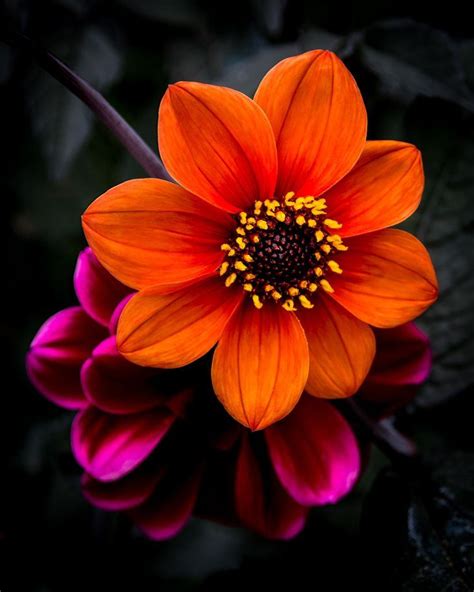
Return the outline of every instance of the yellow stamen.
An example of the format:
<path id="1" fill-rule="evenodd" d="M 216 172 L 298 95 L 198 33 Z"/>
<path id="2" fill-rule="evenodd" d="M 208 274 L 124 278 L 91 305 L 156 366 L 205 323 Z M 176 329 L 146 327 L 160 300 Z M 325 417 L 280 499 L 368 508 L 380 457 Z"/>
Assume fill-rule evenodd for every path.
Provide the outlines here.
<path id="1" fill-rule="evenodd" d="M 307 223 L 310 228 L 315 228 L 317 226 L 317 222 L 313 219 L 309 219 Z"/>
<path id="2" fill-rule="evenodd" d="M 246 246 L 246 242 L 244 241 L 242 237 L 237 237 L 235 241 L 239 247 L 239 248 L 243 250 Z"/>
<path id="3" fill-rule="evenodd" d="M 334 291 L 334 290 L 330 284 L 326 279 L 323 279 L 319 281 L 321 286 L 326 292 L 331 293 L 335 292 Z"/>
<path id="4" fill-rule="evenodd" d="M 257 227 L 263 230 L 267 230 L 268 229 L 268 225 L 266 221 L 264 220 L 258 220 L 257 223 Z"/>
<path id="5" fill-rule="evenodd" d="M 223 251 L 229 251 L 231 250 L 231 246 L 229 244 L 225 243 L 221 245 L 220 249 Z"/>
<path id="6" fill-rule="evenodd" d="M 301 289 L 306 289 L 308 285 L 308 281 L 306 280 L 302 280 L 304 281 L 300 281 L 299 285 Z"/>
<path id="7" fill-rule="evenodd" d="M 283 211 L 278 211 L 276 214 L 276 219 L 281 222 L 284 222 L 286 218 L 286 216 Z"/>
<path id="8" fill-rule="evenodd" d="M 301 226 L 305 224 L 306 221 L 304 216 L 302 215 L 300 215 L 296 217 L 296 223 Z"/>
<path id="9" fill-rule="evenodd" d="M 331 251 L 331 246 L 327 244 L 323 244 L 320 248 L 324 253 L 329 254 Z"/>
<path id="10" fill-rule="evenodd" d="M 336 250 L 341 251 L 347 251 L 348 249 L 348 247 L 342 243 L 334 242 L 333 245 Z"/>
<path id="11" fill-rule="evenodd" d="M 326 218 L 323 223 L 328 227 L 332 229 L 338 229 L 342 228 L 342 224 L 341 224 L 336 221 L 332 219 Z"/>
<path id="12" fill-rule="evenodd" d="M 239 217 L 241 224 L 246 224 L 247 220 L 247 213 L 245 212 L 241 212 L 239 215 Z"/>
<path id="13" fill-rule="evenodd" d="M 244 283 L 243 285 L 243 289 L 246 291 L 251 292 L 253 291 L 253 285 L 250 283 Z"/>
<path id="14" fill-rule="evenodd" d="M 245 229 L 241 227 L 237 227 L 236 232 L 238 234 L 242 236 L 245 236 L 246 234 Z"/>
<path id="15" fill-rule="evenodd" d="M 314 292 L 316 291 L 318 286 L 314 283 L 310 283 L 308 287 L 308 289 L 310 292 Z"/>
<path id="16" fill-rule="evenodd" d="M 230 249 L 232 250 L 228 251 L 228 256 L 231 257 L 235 256 L 236 253 L 235 249 Z"/>
<path id="17" fill-rule="evenodd" d="M 302 306 L 307 309 L 310 309 L 314 307 L 314 304 L 311 303 L 306 296 L 302 295 L 300 295 L 299 298 L 299 300 Z"/>
<path id="18" fill-rule="evenodd" d="M 225 282 L 225 286 L 228 287 L 230 287 L 235 281 L 237 277 L 237 275 L 236 273 L 232 273 L 226 278 Z"/>
<path id="19" fill-rule="evenodd" d="M 335 273 L 340 274 L 341 274 L 343 270 L 341 268 L 337 262 L 332 260 L 328 261 L 328 263 L 329 268 Z"/>
<path id="20" fill-rule="evenodd" d="M 263 307 L 263 303 L 260 300 L 259 296 L 257 294 L 253 294 L 255 295 L 252 295 L 252 300 L 254 305 L 257 309 L 261 309 Z"/>
<path id="21" fill-rule="evenodd" d="M 266 284 L 264 288 L 265 292 L 270 292 L 274 290 L 274 287 L 270 284 Z"/>
<path id="22" fill-rule="evenodd" d="M 321 258 L 321 254 L 318 252 L 317 251 L 314 255 L 317 261 L 319 261 Z"/>
<path id="23" fill-rule="evenodd" d="M 293 297 L 298 295 L 299 293 L 299 289 L 295 287 L 290 287 L 288 290 L 288 294 Z"/>
<path id="24" fill-rule="evenodd" d="M 247 253 L 243 255 L 243 259 L 247 262 L 249 263 L 253 262 L 253 260 L 252 256 Z"/>
<path id="25" fill-rule="evenodd" d="M 317 230 L 315 233 L 315 237 L 317 241 L 317 242 L 321 242 L 321 239 L 322 241 L 324 237 L 324 233 L 320 230 Z"/>
<path id="26" fill-rule="evenodd" d="M 323 271 L 321 267 L 316 267 L 314 270 L 317 277 L 321 277 L 323 275 Z"/>
<path id="27" fill-rule="evenodd" d="M 256 223 L 256 219 L 253 217 L 249 217 L 248 216 L 247 223 L 251 224 L 255 224 Z"/>
<path id="28" fill-rule="evenodd" d="M 278 300 L 282 298 L 282 296 L 277 290 L 273 291 L 271 295 L 273 298 L 273 299 L 277 301 Z"/>
<path id="29" fill-rule="evenodd" d="M 223 276 L 227 271 L 229 267 L 229 262 L 225 261 L 220 265 L 219 272 L 220 276 Z"/>
<path id="30" fill-rule="evenodd" d="M 260 210 L 261 210 L 263 203 L 262 201 L 258 200 L 255 203 L 255 208 L 253 209 Z"/>
<path id="31" fill-rule="evenodd" d="M 253 235 L 251 238 L 252 242 L 255 243 L 255 244 L 260 242 L 258 235 Z"/>
<path id="32" fill-rule="evenodd" d="M 290 299 L 287 299 L 282 305 L 285 310 L 290 311 L 294 311 L 295 309 L 294 301 Z"/>
<path id="33" fill-rule="evenodd" d="M 247 224 L 245 227 L 245 229 L 249 231 L 254 229 L 254 225 L 252 224 Z"/>
<path id="34" fill-rule="evenodd" d="M 247 266 L 241 261 L 239 260 L 235 262 L 234 267 L 236 269 L 240 271 L 244 271 L 247 270 Z"/>
<path id="35" fill-rule="evenodd" d="M 250 281 L 256 278 L 256 275 L 251 273 L 247 273 L 245 276 L 245 279 Z"/>

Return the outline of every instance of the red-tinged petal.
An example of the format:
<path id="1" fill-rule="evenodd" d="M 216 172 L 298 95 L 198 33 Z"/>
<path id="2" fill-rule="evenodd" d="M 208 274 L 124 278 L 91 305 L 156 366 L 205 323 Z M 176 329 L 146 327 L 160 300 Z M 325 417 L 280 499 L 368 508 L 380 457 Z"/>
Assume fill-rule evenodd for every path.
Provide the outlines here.
<path id="1" fill-rule="evenodd" d="M 144 503 L 152 494 L 161 475 L 158 470 L 153 471 L 148 468 L 144 470 L 140 468 L 128 475 L 116 481 L 108 482 L 102 482 L 95 479 L 86 473 L 82 475 L 81 484 L 83 494 L 90 503 L 99 508 L 109 511 L 120 511 L 134 508 Z"/>
<path id="2" fill-rule="evenodd" d="M 353 77 L 336 55 L 328 51 L 316 50 L 283 60 L 270 70 L 263 79 L 255 96 L 255 100 L 265 111 L 272 125 L 276 139 L 279 162 L 279 176 L 276 194 L 280 195 L 293 190 L 299 195 L 319 195 L 331 187 L 352 169 L 363 150 L 366 138 L 367 117 L 362 97 Z"/>
<path id="3" fill-rule="evenodd" d="M 264 431 L 272 463 L 281 483 L 294 500 L 303 505 L 310 506 L 336 503 L 351 490 L 359 474 L 360 468 L 360 456 L 357 441 L 349 425 L 339 412 L 328 402 L 304 395 L 293 412 L 284 420 Z"/>
<path id="4" fill-rule="evenodd" d="M 80 370 L 82 365 L 96 345 L 107 336 L 106 330 L 89 317 L 80 307 L 72 307 L 56 313 L 42 325 L 32 342 L 26 361 L 27 372 L 30 380 L 37 390 L 47 398 L 59 406 L 69 409 L 78 409 L 88 405 L 83 393 L 80 378 Z"/>
<path id="5" fill-rule="evenodd" d="M 270 539 L 288 540 L 297 535 L 304 527 L 308 513 L 308 509 L 297 503 L 283 488 L 278 481 L 272 469 L 270 459 L 266 458 L 264 451 L 260 450 L 258 457 L 252 448 L 251 439 L 248 434 L 243 434 L 236 467 L 235 490 L 236 511 L 243 525 L 263 536 Z M 259 444 L 252 439 L 254 446 Z"/>
<path id="6" fill-rule="evenodd" d="M 277 160 L 275 142 L 269 121 L 258 105 L 242 94 L 232 89 L 192 82 L 180 82 L 169 87 L 161 103 L 158 128 L 160 153 L 168 171 L 179 184 L 213 204 L 230 212 L 236 212 L 249 207 L 256 200 L 273 196 L 277 173 Z"/>
<path id="7" fill-rule="evenodd" d="M 360 400 L 369 405 L 369 411 L 378 416 L 386 416 L 392 414 L 412 400 L 417 391 L 417 387 L 427 379 L 431 370 L 432 362 L 431 348 L 428 337 L 413 323 L 408 323 L 395 328 L 375 331 L 377 346 L 377 353 L 371 370 L 359 392 Z"/>
<path id="8" fill-rule="evenodd" d="M 157 380 L 160 371 L 135 365 L 124 358 L 117 350 L 115 335 L 97 345 L 91 356 L 84 364 L 81 371 L 81 377 L 84 394 L 91 403 L 103 411 L 114 414 L 127 414 L 140 412 L 159 406 L 165 406 L 169 397 L 166 393 L 158 391 Z"/>
<path id="9" fill-rule="evenodd" d="M 259 311 L 248 300 L 234 316 L 227 326 L 214 354 L 212 368 L 212 378 L 215 392 L 219 399 L 231 416 L 244 425 L 254 430 L 260 430 L 286 416 L 296 404 L 305 386 L 308 375 L 309 359 L 308 346 L 304 332 L 296 316 L 277 305 L 267 304 Z"/>
<path id="10" fill-rule="evenodd" d="M 227 238 L 235 223 L 226 213 L 210 205 L 176 185 L 159 179 L 139 179 L 125 182 L 111 189 L 95 200 L 83 214 L 83 227 L 87 240 L 101 263 L 113 276 L 130 287 L 139 289 L 155 285 L 189 281 L 214 272 L 223 258 L 220 246 Z"/>
<path id="11" fill-rule="evenodd" d="M 184 471 L 180 468 L 173 469 L 159 482 L 155 493 L 145 504 L 131 512 L 131 517 L 142 532 L 152 539 L 157 541 L 169 539 L 177 535 L 184 527 L 192 515 L 202 478 L 202 467 L 198 466 Z"/>
<path id="12" fill-rule="evenodd" d="M 299 311 L 298 316 L 305 332 L 309 347 L 310 362 L 308 380 L 305 389 L 313 396 L 324 398 L 344 398 L 353 395 L 358 389 L 369 372 L 375 353 L 375 339 L 372 329 L 335 302 L 326 297 L 320 297 L 314 309 Z"/>
<path id="13" fill-rule="evenodd" d="M 101 481 L 112 481 L 120 478 L 129 473 L 147 458 L 167 433 L 174 421 L 173 413 L 163 409 L 155 409 L 137 414 L 121 416 L 107 414 L 93 407 L 90 407 L 78 413 L 73 423 L 71 436 L 72 448 L 78 463 L 92 476 Z"/>
<path id="14" fill-rule="evenodd" d="M 359 319 L 376 327 L 388 328 L 410 321 L 424 312 L 437 299 L 438 291 L 436 275 L 429 254 L 421 242 L 408 233 L 400 230 L 386 229 L 346 240 L 345 244 L 349 247 L 348 251 L 338 254 L 337 261 L 343 270 L 343 274 L 331 277 L 331 284 L 334 290 L 331 296 Z"/>
<path id="15" fill-rule="evenodd" d="M 135 295 L 126 306 L 120 318 L 117 337 L 119 351 L 132 362 L 140 365 L 167 368 L 176 368 L 189 364 L 202 356 L 212 348 L 220 337 L 228 321 L 243 298 L 243 291 L 238 288 L 226 288 L 220 278 L 216 277 L 199 282 L 180 290 L 164 294 L 160 289 L 150 288 Z"/>
<path id="16" fill-rule="evenodd" d="M 336 232 L 345 237 L 358 235 L 392 226 L 401 222 L 410 216 L 418 208 L 424 185 L 424 178 L 422 162 L 420 153 L 415 146 L 403 142 L 391 141 L 368 141 L 361 157 L 353 169 L 338 183 L 329 190 L 324 196 L 327 200 L 329 216 L 342 224 L 342 228 Z"/>
<path id="17" fill-rule="evenodd" d="M 130 289 L 119 282 L 104 269 L 95 256 L 90 248 L 87 248 L 80 253 L 78 258 L 74 275 L 74 283 L 76 294 L 81 305 L 88 315 L 96 321 L 104 326 L 108 326 L 114 310 L 123 298 L 130 293 Z"/>

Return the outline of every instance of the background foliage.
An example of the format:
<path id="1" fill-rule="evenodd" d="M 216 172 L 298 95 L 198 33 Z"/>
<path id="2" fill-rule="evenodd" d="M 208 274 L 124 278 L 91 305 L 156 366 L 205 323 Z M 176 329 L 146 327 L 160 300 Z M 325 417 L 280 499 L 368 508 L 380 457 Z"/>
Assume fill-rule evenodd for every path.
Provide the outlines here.
<path id="1" fill-rule="evenodd" d="M 474 587 L 474 440 L 472 435 L 474 364 L 473 328 L 474 200 L 474 37 L 471 21 L 454 1 L 447 7 L 408 2 L 359 2 L 350 9 L 338 3 L 280 0 L 118 0 L 8 0 L 0 17 L 51 49 L 106 96 L 153 147 L 158 104 L 167 83 L 185 78 L 231 86 L 252 94 L 264 72 L 281 58 L 312 48 L 334 49 L 346 62 L 358 80 L 369 111 L 369 138 L 409 140 L 422 149 L 427 179 L 423 205 L 407 226 L 430 247 L 441 283 L 440 301 L 420 321 L 433 340 L 435 367 L 431 378 L 413 405 L 396 422 L 416 439 L 425 457 L 425 471 L 389 465 L 386 459 L 374 451 L 366 474 L 354 493 L 338 506 L 314 510 L 308 529 L 293 543 L 268 543 L 246 533 L 195 520 L 177 540 L 163 544 L 147 542 L 122 519 L 93 509 L 81 498 L 78 485 L 79 471 L 71 456 L 68 439 L 71 416 L 43 400 L 26 381 L 23 356 L 38 326 L 54 312 L 75 302 L 71 279 L 77 253 L 84 243 L 78 218 L 87 204 L 107 187 L 144 174 L 79 101 L 22 54 L 0 46 L 0 97 L 4 151 L 0 179 L 3 209 L 0 221 L 4 245 L 3 313 L 0 317 L 4 387 L 1 420 L 0 590 L 45 592 L 85 590 L 236 590 L 249 585 L 298 587 L 309 582 L 320 590 L 353 588 L 413 591 L 471 591 Z"/>

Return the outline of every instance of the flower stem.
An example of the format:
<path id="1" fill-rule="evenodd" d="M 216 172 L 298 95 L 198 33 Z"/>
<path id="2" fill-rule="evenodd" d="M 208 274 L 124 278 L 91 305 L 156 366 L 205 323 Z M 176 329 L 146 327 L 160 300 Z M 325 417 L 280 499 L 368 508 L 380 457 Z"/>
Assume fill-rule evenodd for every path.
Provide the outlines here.
<path id="1" fill-rule="evenodd" d="M 379 421 L 374 420 L 361 408 L 357 402 L 352 399 L 348 399 L 339 402 L 348 415 L 356 422 L 367 435 L 372 442 L 391 460 L 397 463 L 409 461 L 412 462 L 418 459 L 418 451 L 414 441 L 397 431 L 390 421 L 386 419 Z"/>
<path id="2" fill-rule="evenodd" d="M 90 85 L 53 54 L 37 45 L 33 40 L 17 32 L 3 32 L 3 39 L 8 45 L 25 51 L 35 59 L 41 67 L 62 84 L 94 112 L 98 118 L 115 136 L 131 155 L 151 177 L 166 179 L 170 178 L 159 158 L 137 133 L 97 90 Z"/>

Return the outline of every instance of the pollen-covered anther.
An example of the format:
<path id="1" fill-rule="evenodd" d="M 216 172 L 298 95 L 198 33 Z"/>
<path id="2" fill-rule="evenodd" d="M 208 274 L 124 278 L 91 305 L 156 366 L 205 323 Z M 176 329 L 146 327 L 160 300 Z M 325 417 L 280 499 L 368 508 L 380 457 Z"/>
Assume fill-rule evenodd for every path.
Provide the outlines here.
<path id="1" fill-rule="evenodd" d="M 253 305 L 258 309 L 271 302 L 280 304 L 285 310 L 292 312 L 299 308 L 310 309 L 314 307 L 318 286 L 327 292 L 335 291 L 325 276 L 329 273 L 342 274 L 342 268 L 336 260 L 339 252 L 347 249 L 340 236 L 332 232 L 343 226 L 327 216 L 325 199 L 311 196 L 296 196 L 294 192 L 288 192 L 280 200 L 275 198 L 256 201 L 251 209 L 238 213 L 235 217 L 237 223 L 232 235 L 221 247 L 225 257 L 217 272 L 222 276 L 226 286 L 239 285 L 251 298 Z"/>

